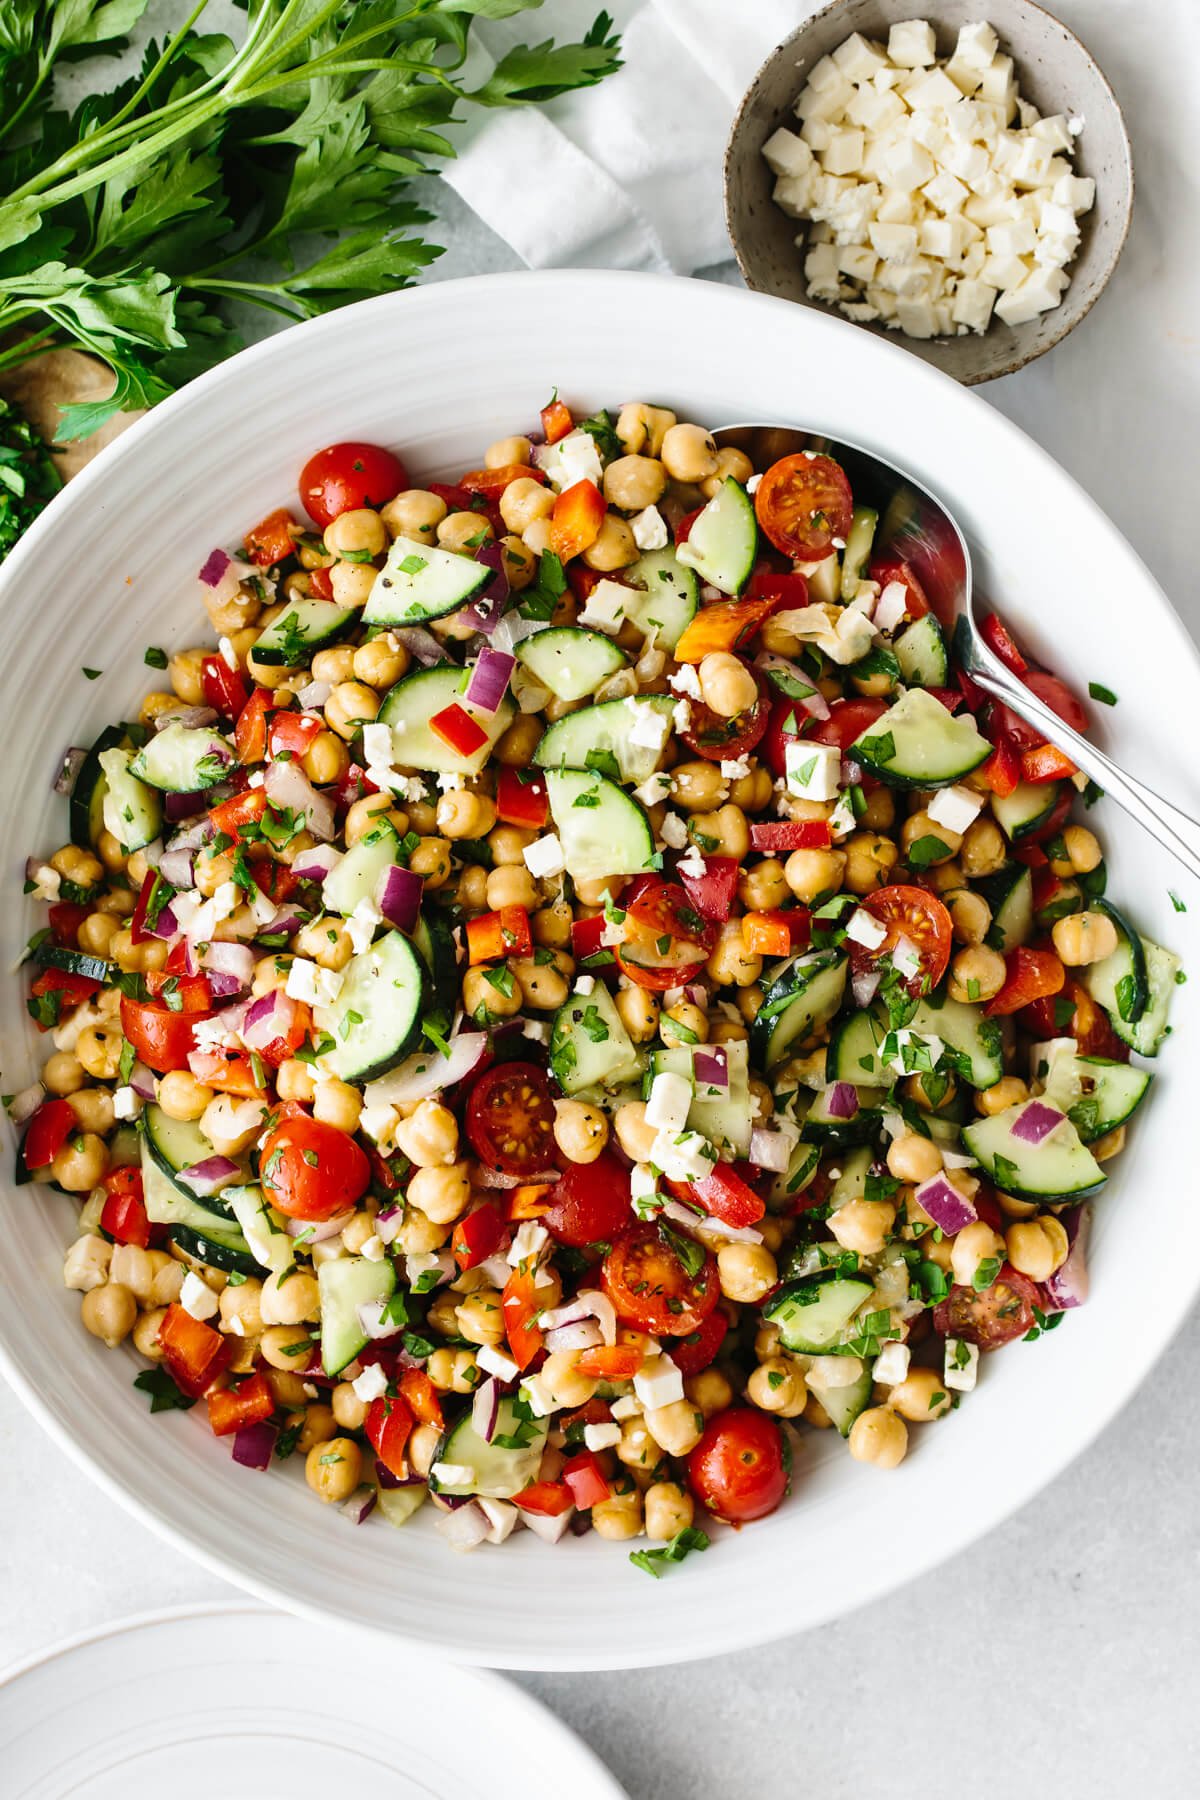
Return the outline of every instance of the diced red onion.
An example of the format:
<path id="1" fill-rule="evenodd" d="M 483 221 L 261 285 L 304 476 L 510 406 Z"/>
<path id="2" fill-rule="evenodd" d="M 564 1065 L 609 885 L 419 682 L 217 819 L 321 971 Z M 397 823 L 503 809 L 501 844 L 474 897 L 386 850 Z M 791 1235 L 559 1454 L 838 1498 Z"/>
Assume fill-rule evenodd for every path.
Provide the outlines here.
<path id="1" fill-rule="evenodd" d="M 227 552 L 220 548 L 215 548 L 210 553 L 198 574 L 198 580 L 207 587 L 216 587 L 232 561 Z"/>
<path id="2" fill-rule="evenodd" d="M 153 925 L 146 923 L 143 928 L 148 936 L 165 941 L 169 941 L 176 936 L 179 930 L 177 918 L 171 905 L 168 901 L 160 909 Z"/>
<path id="3" fill-rule="evenodd" d="M 214 940 L 208 944 L 201 958 L 201 966 L 209 975 L 214 994 L 224 997 L 243 992 L 251 986 L 255 965 L 254 953 L 248 945 L 233 941 Z"/>
<path id="4" fill-rule="evenodd" d="M 939 1172 L 915 1188 L 915 1198 L 935 1225 L 948 1234 L 953 1235 L 978 1219 L 977 1209 L 949 1180 L 944 1174 Z"/>
<path id="5" fill-rule="evenodd" d="M 696 1080 L 714 1087 L 727 1089 L 729 1084 L 727 1053 L 721 1045 L 713 1048 L 696 1049 L 693 1054 L 693 1069 Z"/>
<path id="6" fill-rule="evenodd" d="M 213 834 L 211 822 L 206 818 L 182 827 L 172 834 L 166 846 L 167 852 L 186 851 L 194 852 L 201 848 Z"/>
<path id="7" fill-rule="evenodd" d="M 601 1345 L 604 1341 L 603 1334 L 597 1322 L 590 1318 L 544 1332 L 545 1348 L 551 1353 L 580 1350 Z"/>
<path id="8" fill-rule="evenodd" d="M 855 1087 L 850 1082 L 835 1082 L 825 1092 L 825 1105 L 830 1117 L 843 1120 L 853 1118 L 859 1109 L 858 1096 Z"/>
<path id="9" fill-rule="evenodd" d="M 293 936 L 306 921 L 307 915 L 294 905 L 289 904 L 280 908 L 255 928 L 255 938 L 268 937 L 273 938 Z"/>
<path id="10" fill-rule="evenodd" d="M 755 1127 L 751 1133 L 749 1149 L 749 1161 L 757 1167 L 777 1173 L 786 1173 L 791 1154 L 791 1143 L 783 1133 Z"/>
<path id="11" fill-rule="evenodd" d="M 377 1459 L 375 1471 L 378 1488 L 390 1490 L 424 1485 L 424 1478 L 411 1471 L 405 1477 L 398 1476 Z"/>
<path id="12" fill-rule="evenodd" d="M 1033 1099 L 1027 1103 L 1020 1115 L 1009 1128 L 1012 1138 L 1033 1145 L 1039 1144 L 1063 1122 L 1065 1116 L 1062 1112 L 1038 1099 Z"/>
<path id="13" fill-rule="evenodd" d="M 318 710 L 323 708 L 332 691 L 333 683 L 322 679 L 310 682 L 297 693 L 297 699 L 302 709 L 309 710 Z"/>
<path id="14" fill-rule="evenodd" d="M 811 694 L 804 696 L 794 703 L 803 711 L 820 721 L 828 720 L 831 716 L 829 703 L 819 691 L 814 690 Z"/>
<path id="15" fill-rule="evenodd" d="M 490 1527 L 486 1516 L 472 1499 L 467 1504 L 449 1512 L 441 1512 L 436 1520 L 436 1527 L 453 1549 L 465 1552 L 475 1548 L 486 1540 Z"/>
<path id="16" fill-rule="evenodd" d="M 708 1006 L 709 996 L 707 989 L 701 983 L 688 983 L 683 988 L 683 995 L 691 1004 L 704 1008 Z"/>
<path id="17" fill-rule="evenodd" d="M 377 1490 L 365 1484 L 355 1490 L 348 1500 L 342 1503 L 339 1510 L 351 1523 L 358 1525 L 364 1522 L 374 1510 L 378 1501 Z"/>
<path id="18" fill-rule="evenodd" d="M 475 1185 L 494 1190 L 506 1190 L 527 1184 L 555 1183 L 560 1179 L 561 1171 L 555 1168 L 513 1176 L 480 1163 L 474 1177 Z"/>
<path id="19" fill-rule="evenodd" d="M 381 1210 L 375 1218 L 375 1233 L 385 1245 L 390 1245 L 398 1234 L 403 1221 L 404 1209 L 403 1205 L 393 1205 Z"/>
<path id="20" fill-rule="evenodd" d="M 268 1468 L 274 1450 L 277 1434 L 276 1427 L 267 1420 L 240 1427 L 234 1436 L 232 1450 L 233 1460 L 241 1466 L 262 1471 Z"/>
<path id="21" fill-rule="evenodd" d="M 481 592 L 456 615 L 456 620 L 486 636 L 494 631 L 502 615 L 510 593 L 510 586 L 505 565 L 503 546 L 489 539 L 475 551 L 475 560 L 493 571 L 492 578 Z"/>
<path id="22" fill-rule="evenodd" d="M 843 757 L 840 766 L 840 782 L 842 786 L 858 786 L 862 784 L 863 774 L 861 765 L 848 757 Z"/>
<path id="23" fill-rule="evenodd" d="M 87 748 L 73 746 L 66 751 L 58 775 L 53 784 L 53 791 L 58 795 L 69 796 L 72 792 L 80 770 L 88 754 Z"/>
<path id="24" fill-rule="evenodd" d="M 22 1125 L 27 1121 L 42 1103 L 46 1096 L 46 1091 L 42 1083 L 34 1082 L 14 1096 L 8 1107 L 10 1117 L 15 1125 Z"/>
<path id="25" fill-rule="evenodd" d="M 432 666 L 446 659 L 442 646 L 434 635 L 423 627 L 392 627 L 392 633 L 416 661 L 426 667 Z"/>
<path id="26" fill-rule="evenodd" d="M 179 1171 L 178 1180 L 199 1197 L 209 1197 L 217 1193 L 240 1175 L 241 1171 L 237 1163 L 222 1155 L 216 1154 Z"/>
<path id="27" fill-rule="evenodd" d="M 481 1032 L 463 1032 L 449 1040 L 450 1057 L 444 1057 L 435 1049 L 420 1052 L 408 1058 L 392 1071 L 367 1085 L 364 1095 L 367 1106 L 404 1104 L 434 1096 L 470 1075 L 482 1060 L 488 1049 L 488 1036 Z M 525 1182 L 543 1179 L 541 1175 L 504 1177 L 502 1182 L 492 1183 L 488 1178 L 501 1172 L 481 1169 L 480 1185 L 518 1186 Z M 558 1180 L 557 1170 L 550 1172 L 549 1179 Z"/>
<path id="28" fill-rule="evenodd" d="M 1056 1310 L 1068 1310 L 1086 1303 L 1090 1290 L 1090 1275 L 1087 1259 L 1093 1216 L 1092 1206 L 1086 1203 L 1060 1216 L 1070 1244 L 1069 1254 L 1061 1266 L 1043 1283 L 1044 1291 Z"/>
<path id="29" fill-rule="evenodd" d="M 542 1314 L 541 1323 L 545 1329 L 558 1329 L 591 1318 L 598 1319 L 606 1345 L 616 1344 L 617 1335 L 617 1318 L 615 1308 L 607 1295 L 596 1289 L 581 1289 L 572 1299 L 556 1309 L 551 1309 Z"/>
<path id="30" fill-rule="evenodd" d="M 301 880 L 322 881 L 343 861 L 343 853 L 329 844 L 315 844 L 297 855 L 291 866 L 293 873 Z"/>
<path id="31" fill-rule="evenodd" d="M 214 789 L 186 793 L 167 792 L 163 797 L 164 812 L 167 820 L 173 823 L 193 817 L 198 813 L 206 810 L 215 802 Z"/>
<path id="32" fill-rule="evenodd" d="M 490 1444 L 497 1425 L 500 1394 L 500 1385 L 494 1377 L 490 1377 L 475 1391 L 472 1402 L 472 1427 L 485 1444 Z"/>
<path id="33" fill-rule="evenodd" d="M 516 661 L 512 654 L 496 650 L 485 644 L 480 649 L 468 683 L 465 697 L 469 703 L 490 714 L 494 714 L 504 699 Z"/>
<path id="34" fill-rule="evenodd" d="M 526 1527 L 545 1542 L 553 1544 L 559 1542 L 570 1525 L 576 1509 L 572 1507 L 555 1516 L 538 1514 L 531 1512 L 522 1512 L 522 1518 Z"/>
<path id="35" fill-rule="evenodd" d="M 337 1237 L 353 1216 L 353 1211 L 347 1211 L 321 1222 L 313 1222 L 290 1218 L 284 1219 L 286 1234 L 295 1239 L 302 1239 L 306 1244 L 325 1241 Z"/>
<path id="36" fill-rule="evenodd" d="M 851 979 L 853 998 L 858 1006 L 867 1007 L 874 998 L 881 981 L 881 972 L 877 970 L 862 970 L 853 972 Z"/>
<path id="37" fill-rule="evenodd" d="M 504 1246 L 492 1255 L 484 1259 L 476 1266 L 485 1277 L 494 1285 L 502 1289 L 510 1276 L 511 1270 L 507 1262 Z"/>
<path id="38" fill-rule="evenodd" d="M 156 1095 L 156 1075 L 143 1063 L 136 1060 L 130 1072 L 129 1084 L 140 1097 L 146 1100 L 153 1100 Z"/>
<path id="39" fill-rule="evenodd" d="M 762 1243 L 762 1233 L 752 1227 L 732 1227 L 708 1215 L 700 1215 L 679 1201 L 668 1199 L 662 1206 L 660 1216 L 677 1225 L 685 1234 L 695 1237 L 700 1241 L 707 1242 L 709 1237 L 718 1237 L 722 1242 Z"/>
<path id="40" fill-rule="evenodd" d="M 149 869 L 156 872 L 160 870 L 161 862 L 164 851 L 164 846 L 161 838 L 157 838 L 148 845 L 144 847 L 141 853 Z"/>
<path id="41" fill-rule="evenodd" d="M 286 1036 L 295 1012 L 295 1003 L 282 989 L 276 989 L 254 1000 L 248 1009 L 241 1028 L 241 1034 L 247 1049 L 262 1050 L 276 1038 Z"/>
<path id="42" fill-rule="evenodd" d="M 154 724 L 155 733 L 161 731 L 172 725 L 176 724 L 188 729 L 201 729 L 216 725 L 219 717 L 215 709 L 208 706 L 188 706 L 181 702 L 176 706 L 165 710 L 155 715 Z"/>
<path id="43" fill-rule="evenodd" d="M 361 1329 L 372 1342 L 382 1342 L 399 1335 L 401 1329 L 395 1321 L 385 1316 L 388 1302 L 370 1301 L 361 1304 L 355 1309 Z M 343 1217 L 342 1224 L 347 1221 Z"/>
<path id="44" fill-rule="evenodd" d="M 329 795 L 318 792 L 295 761 L 283 762 L 275 761 L 267 766 L 264 784 L 266 792 L 273 805 L 304 816 L 307 827 L 314 837 L 324 841 L 333 840 L 335 829 L 335 814 L 334 801 Z"/>
<path id="45" fill-rule="evenodd" d="M 412 932 L 418 920 L 423 892 L 423 877 L 406 867 L 392 865 L 385 872 L 378 905 L 387 923 L 404 932 Z"/>

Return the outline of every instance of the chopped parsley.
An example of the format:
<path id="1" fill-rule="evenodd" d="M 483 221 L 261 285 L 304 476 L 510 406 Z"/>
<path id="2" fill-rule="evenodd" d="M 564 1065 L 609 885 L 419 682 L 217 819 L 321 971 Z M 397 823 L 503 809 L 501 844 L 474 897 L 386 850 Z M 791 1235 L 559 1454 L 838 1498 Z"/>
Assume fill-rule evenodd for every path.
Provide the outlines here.
<path id="1" fill-rule="evenodd" d="M 670 1565 L 682 1562 L 691 1552 L 702 1552 L 708 1549 L 711 1541 L 705 1532 L 695 1527 L 688 1527 L 683 1529 L 660 1548 L 631 1552 L 630 1561 L 636 1567 L 646 1572 L 656 1579 L 660 1579 Z"/>
<path id="2" fill-rule="evenodd" d="M 1096 681 L 1089 681 L 1088 692 L 1091 698 L 1109 706 L 1115 706 L 1118 702 L 1118 697 L 1110 688 Z"/>

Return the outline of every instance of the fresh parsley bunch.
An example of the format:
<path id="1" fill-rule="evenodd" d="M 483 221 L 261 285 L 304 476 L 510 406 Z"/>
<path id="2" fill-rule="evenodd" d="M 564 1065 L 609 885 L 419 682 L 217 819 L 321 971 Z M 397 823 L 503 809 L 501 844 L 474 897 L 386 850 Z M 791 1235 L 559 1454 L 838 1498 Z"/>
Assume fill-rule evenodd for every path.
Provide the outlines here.
<path id="1" fill-rule="evenodd" d="M 482 86 L 467 88 L 460 79 L 475 18 L 503 19 L 541 7 L 542 0 L 249 0 L 242 43 L 197 29 L 210 0 L 195 0 L 183 26 L 148 46 L 137 74 L 106 89 L 104 57 L 122 48 L 152 0 L 2 0 L 0 21 L 0 369 L 70 343 L 106 361 L 116 378 L 108 399 L 65 408 L 60 440 L 87 436 L 119 410 L 151 406 L 240 345 L 227 313 L 232 302 L 250 302 L 293 321 L 406 285 L 441 252 L 417 233 L 431 216 L 405 197 L 405 184 L 454 151 L 443 129 L 469 104 L 494 107 L 536 103 L 596 82 L 621 65 L 609 17 L 602 13 L 582 42 L 514 47 Z M 54 102 L 55 72 L 88 57 L 93 90 L 72 114 Z"/>

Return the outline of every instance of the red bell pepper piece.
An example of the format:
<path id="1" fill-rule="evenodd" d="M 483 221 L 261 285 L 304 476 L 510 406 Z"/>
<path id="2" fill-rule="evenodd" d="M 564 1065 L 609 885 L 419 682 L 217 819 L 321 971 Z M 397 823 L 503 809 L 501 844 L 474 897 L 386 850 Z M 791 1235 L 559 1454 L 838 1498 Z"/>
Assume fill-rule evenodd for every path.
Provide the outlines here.
<path id="1" fill-rule="evenodd" d="M 75 902 L 57 902 L 48 908 L 48 920 L 51 932 L 56 942 L 65 947 L 73 946 L 76 942 L 79 928 L 91 910 L 87 905 Z"/>
<path id="2" fill-rule="evenodd" d="M 1021 772 L 1023 781 L 1033 784 L 1040 784 L 1070 778 L 1078 772 L 1077 767 L 1065 753 L 1052 744 L 1045 744 L 1039 747 L 1024 751 L 1021 756 Z"/>
<path id="3" fill-rule="evenodd" d="M 364 1423 L 365 1432 L 379 1460 L 398 1479 L 404 1479 L 408 1472 L 405 1452 L 414 1424 L 413 1414 L 406 1400 L 400 1396 L 383 1395 L 370 1402 Z"/>
<path id="4" fill-rule="evenodd" d="M 502 1311 L 507 1339 L 515 1362 L 521 1370 L 525 1370 L 544 1346 L 544 1336 L 536 1321 L 541 1308 L 541 1301 L 535 1286 L 534 1270 L 517 1267 L 506 1282 L 502 1297 Z"/>
<path id="5" fill-rule="evenodd" d="M 289 558 L 293 554 L 295 537 L 301 533 L 302 528 L 285 508 L 279 508 L 267 515 L 246 534 L 245 547 L 249 560 L 262 567 L 269 567 Z"/>
<path id="6" fill-rule="evenodd" d="M 265 788 L 249 788 L 220 803 L 211 810 L 210 816 L 215 832 L 227 835 L 235 844 L 243 842 L 243 828 L 257 823 L 264 817 L 268 803 Z"/>
<path id="7" fill-rule="evenodd" d="M 185 975 L 168 967 L 161 970 L 144 972 L 143 980 L 148 994 L 155 999 L 166 994 L 180 1003 L 169 1010 L 185 1014 L 206 1013 L 211 1007 L 211 990 L 206 977 Z"/>
<path id="8" fill-rule="evenodd" d="M 399 1383 L 400 1392 L 416 1420 L 441 1427 L 444 1423 L 443 1411 L 437 1391 L 429 1376 L 421 1369 L 406 1369 L 400 1374 Z"/>
<path id="9" fill-rule="evenodd" d="M 741 919 L 742 940 L 748 953 L 763 956 L 780 956 L 789 954 L 793 946 L 793 925 L 808 924 L 807 913 L 802 917 L 799 911 L 774 910 L 760 912 L 747 912 Z"/>
<path id="10" fill-rule="evenodd" d="M 156 905 L 159 910 L 168 897 L 169 885 L 155 870 L 149 870 L 143 880 L 129 925 L 132 942 L 136 945 L 152 937 L 153 933 L 147 927 L 147 918 L 156 916 Z"/>
<path id="11" fill-rule="evenodd" d="M 780 607 L 790 609 L 803 607 L 808 604 L 809 596 L 807 578 L 800 574 L 777 571 L 768 564 L 762 563 L 755 567 L 745 590 L 745 598 L 771 597 Z"/>
<path id="12" fill-rule="evenodd" d="M 75 975 L 59 970 L 51 969 L 44 972 L 32 983 L 30 991 L 32 998 L 36 999 L 53 992 L 62 995 L 58 1010 L 60 1018 L 64 1010 L 69 1012 L 99 991 L 101 984 L 93 979 Z M 52 1028 L 54 1021 L 44 1022 L 34 1015 L 39 1030 L 44 1031 Z"/>
<path id="13" fill-rule="evenodd" d="M 600 953 L 605 947 L 601 941 L 606 922 L 603 912 L 589 917 L 573 920 L 571 929 L 572 933 L 572 952 L 577 963 Z"/>
<path id="14" fill-rule="evenodd" d="M 1015 749 L 1005 740 L 1001 740 L 983 766 L 980 772 L 982 777 L 987 783 L 992 793 L 1006 797 L 1014 792 L 1021 778 L 1020 763 Z"/>
<path id="15" fill-rule="evenodd" d="M 532 937 L 528 911 L 519 906 L 513 905 L 468 919 L 466 928 L 470 965 L 513 956 L 524 957 L 532 955 Z"/>
<path id="16" fill-rule="evenodd" d="M 557 1517 L 571 1508 L 575 1503 L 570 1489 L 565 1482 L 538 1481 L 512 1496 L 512 1503 L 522 1510 L 542 1516 Z"/>
<path id="17" fill-rule="evenodd" d="M 570 433 L 574 427 L 573 417 L 568 407 L 556 396 L 541 411 L 541 421 L 543 433 L 547 444 L 553 444 Z"/>
<path id="18" fill-rule="evenodd" d="M 631 1379 L 640 1369 L 645 1359 L 644 1351 L 640 1343 L 630 1342 L 610 1346 L 600 1345 L 587 1348 L 580 1352 L 576 1362 L 579 1372 L 593 1379 L 618 1381 Z"/>
<path id="19" fill-rule="evenodd" d="M 49 1166 L 70 1137 L 80 1129 L 75 1112 L 66 1099 L 56 1099 L 44 1102 L 31 1116 L 21 1147 L 22 1158 L 27 1169 L 34 1170 Z"/>
<path id="20" fill-rule="evenodd" d="M 237 721 L 250 695 L 246 683 L 240 672 L 231 669 L 222 655 L 209 655 L 204 658 L 201 667 L 202 689 L 205 702 L 223 717 Z"/>
<path id="21" fill-rule="evenodd" d="M 195 1319 L 176 1301 L 168 1307 L 159 1329 L 159 1342 L 167 1370 L 185 1392 L 197 1397 L 204 1393 L 229 1360 L 231 1346 L 223 1336 L 204 1322 Z"/>
<path id="22" fill-rule="evenodd" d="M 187 1058 L 188 1068 L 197 1081 L 220 1092 L 240 1097 L 264 1099 L 267 1091 L 256 1079 L 251 1058 L 245 1053 L 217 1046 L 201 1046 L 190 1051 Z"/>
<path id="23" fill-rule="evenodd" d="M 699 664 L 709 654 L 715 652 L 731 652 L 742 642 L 749 639 L 779 604 L 779 596 L 769 594 L 733 601 L 715 602 L 700 609 L 682 632 L 673 653 L 677 662 Z"/>
<path id="24" fill-rule="evenodd" d="M 544 1216 L 551 1208 L 550 1196 L 553 1192 L 555 1183 L 532 1183 L 521 1185 L 508 1191 L 508 1218 L 510 1222 L 519 1222 Z"/>
<path id="25" fill-rule="evenodd" d="M 275 711 L 270 718 L 268 732 L 268 745 L 271 756 L 276 758 L 285 753 L 298 759 L 306 755 L 315 740 L 327 726 L 317 714 L 291 709 Z"/>
<path id="26" fill-rule="evenodd" d="M 1009 671 L 1019 676 L 1028 672 L 1028 664 L 1005 626 L 996 613 L 988 613 L 980 624 L 980 634 L 991 650 Z"/>
<path id="27" fill-rule="evenodd" d="M 598 537 L 607 512 L 604 496 L 592 481 L 580 480 L 560 494 L 554 505 L 550 525 L 550 547 L 564 564 L 592 546 Z"/>
<path id="28" fill-rule="evenodd" d="M 729 1226 L 738 1229 L 755 1225 L 765 1214 L 765 1204 L 754 1191 L 729 1165 L 718 1163 L 711 1173 L 692 1183 L 668 1181 L 667 1185 L 677 1197 L 702 1206 L 710 1215 Z"/>
<path id="29" fill-rule="evenodd" d="M 504 1234 L 505 1224 L 497 1207 L 490 1202 L 485 1202 L 477 1209 L 457 1222 L 452 1236 L 451 1249 L 461 1271 L 465 1270 L 483 1261 L 496 1250 Z"/>
<path id="30" fill-rule="evenodd" d="M 207 1396 L 209 1423 L 215 1436 L 230 1435 L 245 1427 L 263 1422 L 270 1418 L 275 1409 L 275 1399 L 265 1373 L 258 1371 L 234 1387 L 212 1389 Z"/>
<path id="31" fill-rule="evenodd" d="M 540 829 L 546 824 L 549 814 L 548 797 L 544 779 L 529 771 L 503 766 L 500 771 L 497 785 L 496 804 L 498 819 L 525 829 Z"/>
<path id="32" fill-rule="evenodd" d="M 926 691 L 950 712 L 955 713 L 964 702 L 964 694 L 958 686 L 944 687 L 931 686 Z"/>
<path id="33" fill-rule="evenodd" d="M 309 588 L 311 596 L 331 601 L 334 597 L 334 593 L 331 575 L 331 569 L 326 567 L 319 567 L 309 571 Z"/>
<path id="34" fill-rule="evenodd" d="M 429 721 L 431 729 L 455 752 L 464 756 L 471 756 L 487 743 L 487 734 L 474 718 L 456 702 L 432 716 Z"/>
<path id="35" fill-rule="evenodd" d="M 469 471 L 462 476 L 459 485 L 468 494 L 481 494 L 498 501 L 507 486 L 518 479 L 531 479 L 543 485 L 547 482 L 545 474 L 540 468 L 526 464 L 514 464 Z"/>
<path id="36" fill-rule="evenodd" d="M 752 847 L 769 854 L 787 854 L 798 849 L 828 848 L 832 842 L 831 828 L 827 820 L 803 820 L 775 822 L 752 822 L 750 829 Z"/>
<path id="37" fill-rule="evenodd" d="M 111 1170 L 104 1181 L 107 1197 L 102 1208 L 100 1220 L 101 1227 L 117 1243 L 146 1248 L 150 1243 L 151 1227 L 144 1202 L 141 1168 L 133 1166 Z"/>
<path id="38" fill-rule="evenodd" d="M 236 752 L 241 763 L 247 766 L 265 760 L 267 749 L 266 715 L 276 706 L 275 695 L 268 689 L 257 686 L 246 702 L 237 719 L 234 737 Z"/>
<path id="39" fill-rule="evenodd" d="M 687 541 L 694 525 L 704 508 L 698 507 L 682 516 L 675 527 L 674 534 L 674 542 L 676 546 Z"/>
<path id="40" fill-rule="evenodd" d="M 712 922 L 722 923 L 729 918 L 736 893 L 740 869 L 737 859 L 726 857 L 706 857 L 704 876 L 696 876 L 679 869 L 679 877 L 692 907 L 704 918 Z"/>
<path id="41" fill-rule="evenodd" d="M 1061 992 L 1065 981 L 1065 970 L 1060 958 L 1053 950 L 1041 950 L 1019 945 L 1005 956 L 1006 978 L 1003 986 L 984 1009 L 987 1017 L 1006 1016 L 1037 1000 Z"/>
<path id="42" fill-rule="evenodd" d="M 570 1490 L 575 1506 L 582 1511 L 610 1498 L 611 1488 L 595 1453 L 585 1449 L 565 1464 L 562 1470 L 562 1479 Z"/>

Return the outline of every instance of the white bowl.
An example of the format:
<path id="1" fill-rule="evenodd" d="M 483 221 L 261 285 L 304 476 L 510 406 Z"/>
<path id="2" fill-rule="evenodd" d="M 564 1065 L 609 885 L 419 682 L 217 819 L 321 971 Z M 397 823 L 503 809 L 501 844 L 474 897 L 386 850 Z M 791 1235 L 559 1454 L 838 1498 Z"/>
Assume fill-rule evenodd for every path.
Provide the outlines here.
<path id="1" fill-rule="evenodd" d="M 196 382 L 109 448 L 53 505 L 0 572 L 7 655 L 0 682 L 8 745 L 0 813 L 4 850 L 3 966 L 11 969 L 40 918 L 20 896 L 23 858 L 64 841 L 66 808 L 50 791 L 63 749 L 134 707 L 154 678 L 141 662 L 146 644 L 177 648 L 206 637 L 194 575 L 212 545 L 230 541 L 269 508 L 292 499 L 300 462 L 321 444 L 351 436 L 397 445 L 419 477 L 471 467 L 493 437 L 526 427 L 554 387 L 586 409 L 632 397 L 661 401 L 708 425 L 760 417 L 817 427 L 873 448 L 945 497 L 978 550 L 978 576 L 1043 659 L 1082 685 L 1095 678 L 1121 696 L 1100 721 L 1108 747 L 1198 811 L 1200 794 L 1186 751 L 1200 713 L 1200 665 L 1182 626 L 1140 562 L 1087 496 L 1002 415 L 904 351 L 811 310 L 698 282 L 610 273 L 559 272 L 457 281 L 367 303 L 272 338 Z M 501 1550 L 454 1556 L 424 1516 L 400 1534 L 375 1521 L 356 1531 L 291 1477 L 243 1472 L 195 1415 L 149 1415 L 130 1351 L 108 1352 L 84 1334 L 59 1272 L 73 1208 L 50 1190 L 7 1188 L 0 1282 L 0 1357 L 18 1393 L 84 1469 L 156 1529 L 214 1570 L 289 1609 L 357 1622 L 465 1662 L 562 1669 L 632 1666 L 724 1652 L 817 1625 L 920 1574 L 990 1529 L 1058 1473 L 1119 1410 L 1168 1343 L 1200 1284 L 1193 1192 L 1194 1102 L 1184 1072 L 1199 1012 L 1196 984 L 1181 989 L 1155 1089 L 1097 1208 L 1092 1300 L 1049 1338 L 988 1358 L 979 1388 L 946 1423 L 914 1433 L 911 1457 L 887 1476 L 857 1465 L 828 1433 L 804 1435 L 791 1497 L 780 1511 L 654 1582 L 594 1535 L 550 1549 L 528 1534 Z M 1175 866 L 1109 804 L 1093 816 L 1110 850 L 1111 890 L 1146 932 L 1184 953 L 1200 949 L 1200 898 Z M 18 979 L 0 984 L 4 1087 L 21 1088 L 39 1060 Z M 1192 902 L 1178 915 L 1169 888 Z"/>

